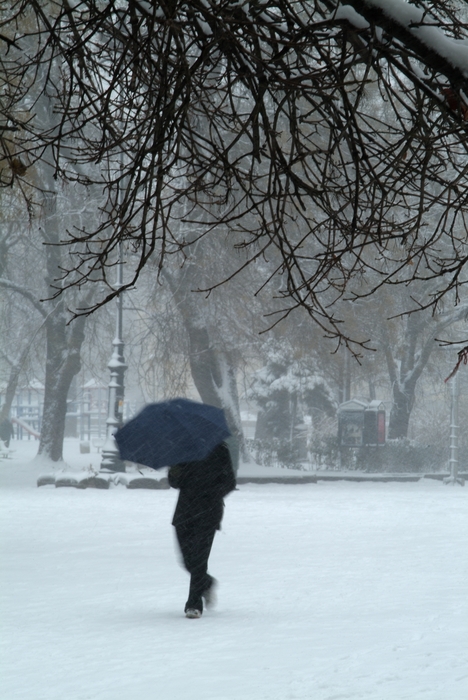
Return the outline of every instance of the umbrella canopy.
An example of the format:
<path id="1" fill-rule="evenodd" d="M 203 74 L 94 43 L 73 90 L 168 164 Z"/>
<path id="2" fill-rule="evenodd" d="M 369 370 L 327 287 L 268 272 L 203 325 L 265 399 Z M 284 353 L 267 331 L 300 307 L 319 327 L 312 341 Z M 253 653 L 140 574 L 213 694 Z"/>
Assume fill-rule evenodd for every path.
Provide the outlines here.
<path id="1" fill-rule="evenodd" d="M 181 398 L 149 405 L 114 434 L 122 459 L 135 462 L 156 469 L 182 462 L 203 460 L 221 442 L 230 435 L 223 410 L 216 407 Z"/>

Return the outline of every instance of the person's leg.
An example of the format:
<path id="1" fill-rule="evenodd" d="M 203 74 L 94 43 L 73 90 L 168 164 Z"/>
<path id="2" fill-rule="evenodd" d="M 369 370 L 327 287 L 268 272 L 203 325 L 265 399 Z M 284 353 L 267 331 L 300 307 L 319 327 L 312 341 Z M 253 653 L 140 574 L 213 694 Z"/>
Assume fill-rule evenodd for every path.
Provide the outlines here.
<path id="1" fill-rule="evenodd" d="M 207 573 L 208 561 L 216 529 L 215 527 L 207 527 L 193 522 L 190 524 L 176 527 L 177 536 L 185 567 L 189 572 L 191 576 L 189 594 L 184 610 L 193 609 L 203 612 L 203 604 L 202 595 L 211 588 L 214 579 Z"/>
<path id="2" fill-rule="evenodd" d="M 188 608 L 195 608 L 203 611 L 203 594 L 210 589 L 214 580 L 207 572 L 208 566 L 208 562 L 214 538 L 216 532 L 216 528 L 204 528 L 197 531 L 194 538 L 194 545 L 190 584 L 189 595 L 186 606 Z"/>
<path id="3" fill-rule="evenodd" d="M 178 543 L 184 566 L 190 574 L 192 564 L 193 540 L 193 528 L 185 523 L 176 526 L 175 529 Z"/>

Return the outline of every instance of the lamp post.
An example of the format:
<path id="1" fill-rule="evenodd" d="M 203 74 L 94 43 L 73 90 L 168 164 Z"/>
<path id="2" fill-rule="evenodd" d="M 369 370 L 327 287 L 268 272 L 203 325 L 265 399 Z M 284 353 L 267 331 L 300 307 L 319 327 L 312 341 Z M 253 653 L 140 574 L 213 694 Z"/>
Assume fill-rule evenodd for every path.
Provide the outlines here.
<path id="1" fill-rule="evenodd" d="M 122 425 L 123 419 L 124 385 L 124 375 L 127 368 L 123 354 L 124 344 L 122 337 L 123 303 L 123 297 L 121 293 L 117 299 L 116 333 L 112 344 L 113 350 L 108 366 L 110 373 L 110 379 L 108 387 L 108 414 L 106 422 L 106 440 L 102 450 L 101 470 L 120 472 L 125 472 L 125 463 L 121 460 L 119 451 L 113 436 L 117 429 Z M 123 284 L 123 273 L 122 244 L 119 243 L 119 258 L 117 266 L 117 274 L 118 278 L 117 285 L 120 290 Z"/>
<path id="2" fill-rule="evenodd" d="M 458 370 L 451 379 L 451 404 L 450 439 L 450 458 L 449 462 L 450 468 L 450 476 L 443 481 L 448 484 L 459 484 L 464 485 L 464 480 L 458 476 L 458 466 L 459 462 L 458 458 L 459 446 L 458 436 L 459 426 L 459 411 L 460 379 Z"/>

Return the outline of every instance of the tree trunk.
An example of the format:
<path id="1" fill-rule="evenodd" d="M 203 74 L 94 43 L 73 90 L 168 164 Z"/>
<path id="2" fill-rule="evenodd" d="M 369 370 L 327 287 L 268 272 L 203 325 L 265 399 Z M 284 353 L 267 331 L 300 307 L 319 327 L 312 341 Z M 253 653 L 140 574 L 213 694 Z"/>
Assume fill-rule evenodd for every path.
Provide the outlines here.
<path id="1" fill-rule="evenodd" d="M 5 420 L 9 419 L 10 415 L 11 407 L 13 403 L 16 392 L 20 374 L 29 351 L 30 346 L 29 344 L 22 352 L 18 361 L 11 364 L 10 371 L 5 393 L 5 401 L 0 410 L 0 424 Z"/>
<path id="2" fill-rule="evenodd" d="M 393 404 L 390 413 L 388 431 L 388 439 L 402 439 L 407 438 L 411 412 L 414 404 L 414 388 L 406 388 L 403 390 L 396 384 L 393 385 Z"/>
<path id="3" fill-rule="evenodd" d="M 195 286 L 190 279 L 196 267 L 189 262 L 176 278 L 167 270 L 162 271 L 168 283 L 182 318 L 189 340 L 189 362 L 193 381 L 203 402 L 216 406 L 224 410 L 229 428 L 241 454 L 246 457 L 246 450 L 240 415 L 239 402 L 236 378 L 236 370 L 231 353 L 214 342 L 210 334 L 209 326 L 204 317 L 203 310 L 200 306 L 201 298 L 195 297 L 191 289 Z"/>
<path id="4" fill-rule="evenodd" d="M 398 365 L 395 359 L 392 347 L 392 341 L 385 322 L 382 328 L 382 341 L 393 394 L 393 404 L 390 415 L 388 431 L 388 439 L 403 439 L 407 437 L 411 412 L 414 406 L 417 383 L 425 367 L 436 344 L 435 340 L 444 329 L 466 315 L 465 307 L 461 307 L 433 324 L 433 317 L 419 313 L 410 315 L 407 319 L 401 346 L 401 358 Z"/>
<path id="5" fill-rule="evenodd" d="M 74 376 L 80 371 L 81 365 L 80 357 L 81 347 L 84 340 L 84 328 L 86 320 L 84 316 L 76 318 L 71 325 L 67 326 L 67 318 L 63 309 L 50 315 L 46 325 L 47 353 L 45 381 L 44 409 L 41 428 L 41 435 L 38 453 L 47 457 L 54 461 L 62 461 L 63 444 L 68 393 Z"/>
<path id="6" fill-rule="evenodd" d="M 189 361 L 193 380 L 203 402 L 219 407 L 224 409 L 229 427 L 232 433 L 240 437 L 242 433 L 237 387 L 235 375 L 235 368 L 228 352 L 216 349 L 211 342 L 208 329 L 191 323 L 188 317 L 184 317 L 184 322 L 189 338 Z"/>

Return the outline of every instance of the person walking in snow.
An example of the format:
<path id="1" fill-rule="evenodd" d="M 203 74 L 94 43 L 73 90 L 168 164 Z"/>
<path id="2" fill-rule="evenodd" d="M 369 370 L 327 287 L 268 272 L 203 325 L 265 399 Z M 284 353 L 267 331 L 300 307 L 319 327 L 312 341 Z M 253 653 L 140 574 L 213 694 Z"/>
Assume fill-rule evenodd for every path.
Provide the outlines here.
<path id="1" fill-rule="evenodd" d="M 178 542 L 184 565 L 190 576 L 189 594 L 185 607 L 186 617 L 194 619 L 200 618 L 203 612 L 203 600 L 206 606 L 213 604 L 216 581 L 208 572 L 208 562 L 215 534 L 220 527 L 224 511 L 224 498 L 237 487 L 228 446 L 223 441 L 203 460 L 180 463 L 170 467 L 168 477 L 170 486 L 180 491 L 172 523 L 175 528 Z"/>

